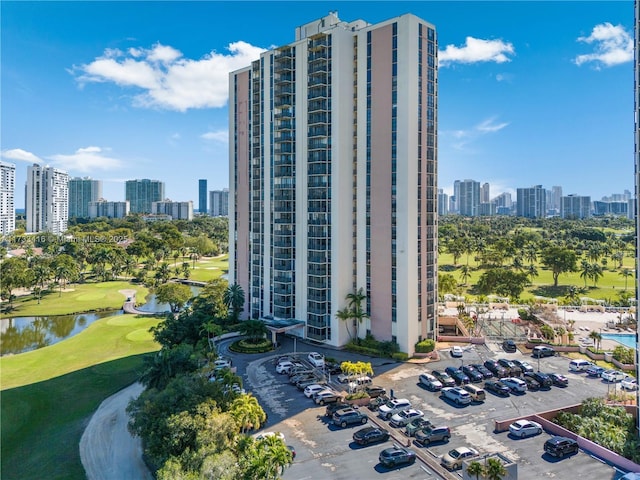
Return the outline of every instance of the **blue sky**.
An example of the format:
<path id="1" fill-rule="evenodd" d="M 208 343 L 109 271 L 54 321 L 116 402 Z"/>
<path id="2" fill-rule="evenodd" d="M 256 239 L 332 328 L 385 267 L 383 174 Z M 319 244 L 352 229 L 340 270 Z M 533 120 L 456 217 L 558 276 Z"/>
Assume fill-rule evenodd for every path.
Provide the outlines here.
<path id="1" fill-rule="evenodd" d="M 410 12 L 436 25 L 439 44 L 439 187 L 451 192 L 454 180 L 468 178 L 492 184 L 491 195 L 537 184 L 563 186 L 564 194 L 590 195 L 594 199 L 633 188 L 633 1 L 582 2 L 426 2 L 299 2 L 1 2 L 1 159 L 17 164 L 16 207 L 21 207 L 27 166 L 36 161 L 66 170 L 73 176 L 88 176 L 103 180 L 104 198 L 124 201 L 124 180 L 136 178 L 160 179 L 166 183 L 166 195 L 173 200 L 193 200 L 197 209 L 197 180 L 206 177 L 209 190 L 228 187 L 227 72 L 248 65 L 262 50 L 294 41 L 295 27 L 335 11 L 345 22 L 360 19 L 373 23 Z"/>

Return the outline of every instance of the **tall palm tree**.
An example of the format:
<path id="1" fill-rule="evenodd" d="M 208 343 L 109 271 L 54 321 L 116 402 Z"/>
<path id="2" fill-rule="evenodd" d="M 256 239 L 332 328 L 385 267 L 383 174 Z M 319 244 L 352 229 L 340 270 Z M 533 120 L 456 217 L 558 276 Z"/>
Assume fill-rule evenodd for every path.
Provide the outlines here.
<path id="1" fill-rule="evenodd" d="M 596 346 L 596 350 L 600 351 L 600 346 L 602 338 L 602 335 L 598 332 L 594 330 L 590 332 L 589 337 L 590 338 L 594 340 Z"/>
<path id="2" fill-rule="evenodd" d="M 501 461 L 496 458 L 490 458 L 486 460 L 485 475 L 488 480 L 501 480 L 507 473 L 506 469 Z"/>
<path id="3" fill-rule="evenodd" d="M 469 475 L 475 475 L 476 480 L 479 480 L 480 476 L 484 476 L 484 469 L 483 465 L 479 462 L 477 461 L 473 461 L 468 465 L 467 470 L 466 470 Z"/>
<path id="4" fill-rule="evenodd" d="M 243 434 L 252 429 L 256 429 L 260 428 L 260 425 L 266 421 L 266 414 L 254 396 L 250 394 L 242 394 L 233 401 L 229 410 L 229 413 L 233 416 L 240 427 Z"/>
<path id="5" fill-rule="evenodd" d="M 264 478 L 266 480 L 277 480 L 283 472 L 285 467 L 291 464 L 293 459 L 292 454 L 281 438 L 275 435 L 269 436 L 259 442 L 262 443 L 265 450 L 263 456 L 265 463 Z"/>
<path id="6" fill-rule="evenodd" d="M 583 260 L 581 261 L 580 270 L 581 268 L 580 278 L 584 278 L 584 287 L 586 288 L 587 284 L 587 280 L 590 278 L 591 274 L 591 265 L 587 260 Z"/>
<path id="7" fill-rule="evenodd" d="M 471 274 L 471 268 L 467 265 L 462 265 L 460 268 L 460 277 L 463 282 L 464 285 L 466 285 L 469 278 Z"/>
<path id="8" fill-rule="evenodd" d="M 627 288 L 628 278 L 633 275 L 633 271 L 631 268 L 625 267 L 619 273 L 619 275 L 624 277 L 625 283 L 624 291 L 625 290 L 626 292 Z"/>
<path id="9" fill-rule="evenodd" d="M 231 312 L 232 319 L 234 323 L 238 321 L 240 314 L 244 308 L 245 300 L 245 295 L 244 291 L 240 285 L 236 283 L 232 284 L 234 285 L 229 285 L 226 290 L 224 294 L 224 301 L 227 306 Z"/>
<path id="10" fill-rule="evenodd" d="M 365 295 L 362 287 L 355 292 L 347 294 L 346 297 L 351 314 L 354 321 L 355 331 L 355 337 L 359 339 L 359 325 L 365 318 L 369 318 L 369 314 L 363 309 L 362 302 L 366 300 L 367 296 Z"/>
<path id="11" fill-rule="evenodd" d="M 604 274 L 603 269 L 601 265 L 597 263 L 593 263 L 592 265 L 591 263 L 591 278 L 593 281 L 594 287 L 597 286 L 598 280 L 603 277 Z"/>
<path id="12" fill-rule="evenodd" d="M 343 309 L 337 311 L 336 313 L 336 317 L 340 320 L 347 322 L 346 327 L 346 329 L 350 339 L 354 339 L 349 328 L 348 321 L 352 319 L 351 311 L 347 308 L 343 308 Z"/>

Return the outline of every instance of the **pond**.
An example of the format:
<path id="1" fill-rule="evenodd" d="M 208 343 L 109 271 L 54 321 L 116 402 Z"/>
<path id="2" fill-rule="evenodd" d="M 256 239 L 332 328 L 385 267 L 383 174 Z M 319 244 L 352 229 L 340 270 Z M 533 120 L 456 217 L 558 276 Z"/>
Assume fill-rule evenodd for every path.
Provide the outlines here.
<path id="1" fill-rule="evenodd" d="M 15 354 L 33 350 L 57 343 L 78 333 L 85 329 L 92 323 L 101 318 L 124 314 L 123 310 L 96 312 L 67 315 L 45 316 L 33 316 L 17 317 L 0 319 L 0 355 Z M 158 301 L 155 294 L 151 294 L 146 297 L 146 303 L 136 308 L 142 311 L 149 312 L 167 312 L 171 310 L 169 305 Z M 194 297 L 199 294 L 201 287 L 191 286 Z"/>

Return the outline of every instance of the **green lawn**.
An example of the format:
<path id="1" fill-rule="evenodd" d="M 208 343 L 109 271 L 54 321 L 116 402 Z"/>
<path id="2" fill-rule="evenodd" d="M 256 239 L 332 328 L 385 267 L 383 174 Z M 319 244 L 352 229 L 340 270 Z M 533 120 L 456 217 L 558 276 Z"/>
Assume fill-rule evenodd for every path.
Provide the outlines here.
<path id="1" fill-rule="evenodd" d="M 195 268 L 190 268 L 190 273 L 189 280 L 205 282 L 212 280 L 219 277 L 224 274 L 228 273 L 228 253 L 217 257 L 212 257 L 202 258 L 195 262 Z M 193 267 L 193 260 L 179 258 L 175 264 L 172 257 L 170 263 L 170 266 L 173 272 L 177 265 L 180 268 L 183 262 L 188 261 L 190 266 Z M 179 278 L 184 278 L 180 272 Z"/>
<path id="2" fill-rule="evenodd" d="M 40 303 L 31 295 L 16 298 L 13 303 L 14 309 L 10 312 L 10 316 L 18 316 L 60 315 L 78 313 L 97 310 L 113 310 L 120 309 L 126 299 L 119 291 L 125 289 L 136 289 L 138 299 L 144 299 L 148 293 L 148 289 L 141 285 L 123 281 L 109 281 L 109 282 L 74 284 L 69 286 L 70 291 L 64 291 L 60 294 L 57 290 L 44 292 Z M 3 317 L 9 316 L 6 312 Z"/>
<path id="3" fill-rule="evenodd" d="M 160 348 L 147 330 L 161 320 L 156 318 L 127 316 L 106 317 L 97 321 L 76 336 L 45 348 L 12 356 L 0 358 L 0 369 L 2 376 L 0 413 L 2 446 L 1 478 L 8 480 L 41 479 L 85 479 L 79 455 L 79 442 L 83 431 L 91 416 L 105 398 L 136 381 L 141 368 L 143 356 Z"/>

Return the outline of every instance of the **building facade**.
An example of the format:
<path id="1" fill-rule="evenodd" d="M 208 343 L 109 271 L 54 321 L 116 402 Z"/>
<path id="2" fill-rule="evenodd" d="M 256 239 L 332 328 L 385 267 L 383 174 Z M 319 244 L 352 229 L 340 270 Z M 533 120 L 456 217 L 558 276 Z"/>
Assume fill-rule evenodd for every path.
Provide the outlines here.
<path id="1" fill-rule="evenodd" d="M 130 209 L 131 213 L 151 213 L 152 202 L 161 201 L 165 198 L 165 183 L 157 180 L 144 179 L 139 180 L 132 180 L 126 181 L 125 188 L 125 200 L 130 202 Z"/>
<path id="2" fill-rule="evenodd" d="M 98 180 L 94 180 L 88 177 L 82 178 L 75 177 L 69 180 L 69 218 L 85 218 L 89 217 L 89 203 L 98 201 L 102 196 L 102 182 Z"/>
<path id="3" fill-rule="evenodd" d="M 438 213 L 440 216 L 449 214 L 449 195 L 444 192 L 443 189 L 438 189 Z"/>
<path id="4" fill-rule="evenodd" d="M 209 202 L 210 208 L 209 212 L 211 216 L 228 216 L 229 212 L 229 189 L 225 189 L 221 190 L 217 190 L 209 192 Z"/>
<path id="5" fill-rule="evenodd" d="M 295 42 L 264 52 L 253 64 L 230 74 L 230 244 L 229 282 L 241 285 L 246 294 L 245 317 L 301 322 L 291 333 L 336 346 L 346 344 L 352 335 L 370 333 L 379 340 L 396 342 L 402 351 L 413 354 L 416 341 L 435 337 L 437 289 L 437 44 L 435 27 L 409 13 L 374 25 L 361 20 L 343 22 L 333 11 L 328 16 L 296 28 Z M 348 306 L 346 296 L 361 290 L 366 297 L 361 308 L 370 315 L 360 323 L 338 319 L 337 314 Z"/>
<path id="6" fill-rule="evenodd" d="M 107 217 L 108 218 L 123 218 L 130 214 L 130 203 L 127 201 L 108 201 L 100 198 L 98 201 L 89 202 L 88 209 L 88 214 L 89 218 Z"/>
<path id="7" fill-rule="evenodd" d="M 16 165 L 9 163 L 0 161 L 0 235 L 7 235 L 15 230 L 15 175 Z"/>
<path id="8" fill-rule="evenodd" d="M 561 205 L 560 214 L 562 218 L 569 219 L 582 219 L 591 217 L 591 200 L 590 196 L 581 196 L 573 194 L 571 195 L 561 197 Z"/>
<path id="9" fill-rule="evenodd" d="M 532 218 L 544 218 L 547 216 L 546 199 L 546 190 L 540 185 L 539 185 L 528 188 L 517 188 L 517 194 L 516 215 L 521 217 Z"/>
<path id="10" fill-rule="evenodd" d="M 458 214 L 466 216 L 478 216 L 481 196 L 481 190 L 479 182 L 467 179 L 463 181 L 459 181 L 459 193 L 457 194 Z"/>
<path id="11" fill-rule="evenodd" d="M 66 172 L 47 166 L 43 167 L 37 163 L 29 167 L 28 166 L 25 204 L 26 216 L 26 231 L 30 233 L 46 231 L 56 234 L 61 234 L 67 230 L 68 220 L 68 191 L 69 177 Z"/>
<path id="12" fill-rule="evenodd" d="M 207 179 L 199 179 L 198 183 L 199 187 L 199 193 L 198 212 L 205 215 L 208 211 L 207 204 L 207 193 L 208 195 L 207 186 Z"/>
<path id="13" fill-rule="evenodd" d="M 194 214 L 192 201 L 176 202 L 169 200 L 163 200 L 165 201 L 152 202 L 151 215 L 168 215 L 175 220 L 192 220 Z"/>

